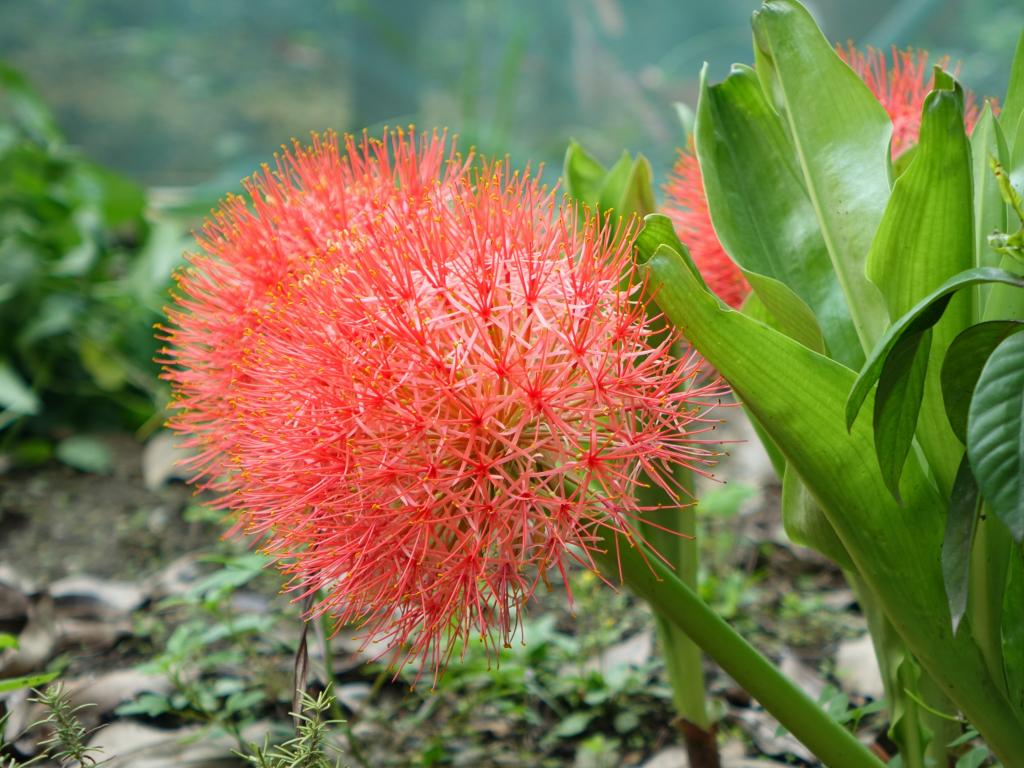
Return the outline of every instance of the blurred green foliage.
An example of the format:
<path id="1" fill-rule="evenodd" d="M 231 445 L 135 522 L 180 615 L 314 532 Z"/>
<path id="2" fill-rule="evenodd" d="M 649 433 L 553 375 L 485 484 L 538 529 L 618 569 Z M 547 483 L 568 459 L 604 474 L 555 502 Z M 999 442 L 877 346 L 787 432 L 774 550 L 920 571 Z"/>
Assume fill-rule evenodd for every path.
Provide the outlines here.
<path id="1" fill-rule="evenodd" d="M 50 111 L 19 72 L 0 62 L 0 429 L 10 428 L 3 439 L 9 447 L 16 433 L 49 436 L 85 429 L 120 428 L 137 429 L 153 418 L 164 398 L 153 359 L 156 349 L 152 326 L 159 319 L 172 267 L 180 255 L 180 238 L 174 225 L 149 221 L 143 189 L 118 174 L 94 164 L 66 144 Z"/>
<path id="2" fill-rule="evenodd" d="M 761 0 L 570 0 L 554 3 L 544 0 L 325 0 L 141 3 L 124 0 L 36 0 L 30 3 L 3 2 L 0 54 L 37 81 L 70 140 L 97 159 L 153 186 L 206 185 L 214 198 L 232 189 L 282 142 L 328 128 L 350 132 L 413 121 L 424 127 L 445 126 L 484 153 L 510 156 L 516 165 L 546 163 L 548 181 L 556 179 L 567 139 L 575 137 L 599 157 L 614 158 L 624 147 L 647 156 L 660 183 L 683 139 L 672 102 L 696 103 L 699 68 L 707 60 L 712 82 L 726 77 L 730 61 L 750 61 L 749 18 Z M 980 96 L 1005 93 L 1005 67 L 1024 16 L 1021 0 L 816 0 L 810 5 L 830 41 L 920 47 L 963 63 L 962 81 Z"/>

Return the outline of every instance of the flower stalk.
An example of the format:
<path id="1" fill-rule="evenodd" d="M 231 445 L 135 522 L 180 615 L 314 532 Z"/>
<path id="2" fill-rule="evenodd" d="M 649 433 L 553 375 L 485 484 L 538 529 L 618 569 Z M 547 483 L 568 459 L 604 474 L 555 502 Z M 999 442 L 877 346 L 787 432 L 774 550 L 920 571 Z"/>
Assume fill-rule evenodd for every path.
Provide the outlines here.
<path id="1" fill-rule="evenodd" d="M 641 544 L 634 545 L 617 535 L 606 538 L 603 552 L 591 551 L 594 561 L 608 580 L 620 581 L 645 600 L 660 614 L 685 633 L 770 712 L 788 730 L 830 768 L 882 768 L 883 764 L 864 744 L 826 713 L 792 681 L 782 673 L 708 606 L 662 562 Z"/>

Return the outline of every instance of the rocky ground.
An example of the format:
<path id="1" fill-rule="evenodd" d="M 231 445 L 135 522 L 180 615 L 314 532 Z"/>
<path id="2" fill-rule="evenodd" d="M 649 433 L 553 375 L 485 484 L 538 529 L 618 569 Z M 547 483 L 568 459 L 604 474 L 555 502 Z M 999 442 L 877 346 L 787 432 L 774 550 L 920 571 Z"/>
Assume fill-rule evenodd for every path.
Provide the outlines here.
<path id="1" fill-rule="evenodd" d="M 29 470 L 9 468 L 0 475 L 0 632 L 17 636 L 18 647 L 0 651 L 0 679 L 55 669 L 75 704 L 89 705 L 80 715 L 102 765 L 139 768 L 240 766 L 248 743 L 288 736 L 294 656 L 301 630 L 298 607 L 280 592 L 280 576 L 240 541 L 222 541 L 222 522 L 173 475 L 174 454 L 165 435 L 142 449 L 129 435 L 103 437 L 111 459 L 103 474 L 85 473 L 55 462 Z M 561 588 L 539 599 L 525 619 L 526 643 L 506 650 L 496 667 L 474 646 L 432 687 L 429 674 L 413 686 L 414 669 L 396 678 L 344 628 L 330 640 L 330 663 L 343 723 L 331 727 L 343 764 L 353 766 L 537 766 L 685 768 L 687 760 L 670 723 L 670 703 L 646 607 L 586 574 L 574 575 L 575 610 L 570 612 Z M 753 441 L 735 443 L 720 473 L 730 484 L 706 488 L 704 597 L 836 715 L 856 720 L 861 737 L 885 750 L 884 723 L 872 711 L 881 691 L 861 616 L 839 573 L 816 554 L 787 543 L 778 520 L 778 495 L 765 460 Z M 726 765 L 733 768 L 799 763 L 815 765 L 813 758 L 710 662 L 706 667 Z M 8 712 L 6 756 L 25 762 L 38 752 L 47 728 L 31 726 L 45 714 L 26 691 L 0 693 L 0 711 Z M 310 636 L 310 687 L 315 691 L 326 682 L 323 632 L 316 626 Z M 750 433 L 733 427 L 732 436 L 743 441 Z"/>

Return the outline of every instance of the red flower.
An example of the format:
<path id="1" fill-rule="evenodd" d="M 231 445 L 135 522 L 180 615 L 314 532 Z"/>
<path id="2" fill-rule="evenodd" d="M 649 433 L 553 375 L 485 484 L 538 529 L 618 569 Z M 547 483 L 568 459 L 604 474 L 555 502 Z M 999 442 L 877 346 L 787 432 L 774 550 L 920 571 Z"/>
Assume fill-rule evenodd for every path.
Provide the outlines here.
<path id="1" fill-rule="evenodd" d="M 710 218 L 699 165 L 691 142 L 687 149 L 681 150 L 665 187 L 665 212 L 673 222 L 680 240 L 688 247 L 695 263 L 711 289 L 730 306 L 738 307 L 750 291 L 750 287 L 719 241 Z M 921 113 L 925 99 L 933 84 L 933 73 L 927 65 L 928 53 L 893 49 L 891 65 L 882 52 L 869 47 L 863 54 L 850 43 L 847 48 L 837 47 L 838 54 L 863 80 L 888 113 L 893 123 L 891 148 L 893 160 L 916 143 L 919 134 Z M 965 124 L 969 133 L 973 129 L 978 113 L 973 94 L 967 91 L 965 98 Z M 944 58 L 938 64 L 945 67 L 949 60 Z"/>
<path id="2" fill-rule="evenodd" d="M 887 112 L 893 124 L 891 149 L 893 160 L 917 143 L 920 127 L 921 114 L 925 99 L 933 87 L 934 81 L 933 69 L 928 66 L 928 52 L 909 49 L 901 51 L 892 46 L 891 64 L 882 51 L 869 47 L 862 54 L 851 42 L 844 48 L 837 46 L 839 55 L 864 81 Z M 972 132 L 978 113 L 972 92 L 965 93 L 964 118 L 967 131 Z M 939 67 L 947 68 L 949 61 L 947 56 L 938 62 Z"/>
<path id="3" fill-rule="evenodd" d="M 552 568 L 562 573 L 569 558 L 592 566 L 588 553 L 606 528 L 628 533 L 643 510 L 633 497 L 643 472 L 675 494 L 670 468 L 680 463 L 701 471 L 715 456 L 698 435 L 710 428 L 706 410 L 722 390 L 700 380 L 698 359 L 671 355 L 677 336 L 655 337 L 658 320 L 648 318 L 632 257 L 633 231 L 612 235 L 593 219 L 578 224 L 537 182 L 495 163 L 474 174 L 440 140 L 393 134 L 381 142 L 347 143 L 343 159 L 331 137 L 285 155 L 276 174 L 266 173 L 248 187 L 253 212 L 238 200 L 227 201 L 180 282 L 165 363 L 177 397 L 172 426 L 192 436 L 200 485 L 220 491 L 220 502 L 294 574 L 293 588 L 327 595 L 315 610 L 363 625 L 367 640 L 384 640 L 401 662 L 417 657 L 443 668 L 457 643 L 477 634 L 491 647 L 510 642 L 519 610 Z"/>

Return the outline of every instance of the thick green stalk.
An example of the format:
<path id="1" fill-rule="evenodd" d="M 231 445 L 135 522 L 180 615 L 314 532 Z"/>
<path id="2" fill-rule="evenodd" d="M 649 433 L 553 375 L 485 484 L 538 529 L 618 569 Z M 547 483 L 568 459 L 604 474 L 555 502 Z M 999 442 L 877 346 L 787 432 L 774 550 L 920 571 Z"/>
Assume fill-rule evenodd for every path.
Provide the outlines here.
<path id="1" fill-rule="evenodd" d="M 914 455 L 906 463 L 901 481 L 902 506 L 896 502 L 883 481 L 877 463 L 868 460 L 874 451 L 871 424 L 863 417 L 848 431 L 845 426 L 845 402 L 857 376 L 852 371 L 749 318 L 730 310 L 708 294 L 696 276 L 695 268 L 669 246 L 661 245 L 646 262 L 659 288 L 657 302 L 700 352 L 731 383 L 737 395 L 756 413 L 818 503 L 862 578 L 877 596 L 882 609 L 918 660 L 944 688 L 946 694 L 980 731 L 995 754 L 1009 767 L 1024 768 L 1024 724 L 993 680 L 974 638 L 968 618 L 953 636 L 939 557 L 944 533 L 945 506 Z"/>
<path id="2" fill-rule="evenodd" d="M 855 594 L 866 619 L 888 704 L 889 715 L 892 726 L 890 734 L 898 746 L 903 763 L 908 768 L 922 768 L 925 764 L 925 741 L 922 737 L 919 706 L 906 689 L 910 685 L 910 693 L 916 694 L 917 686 L 909 672 L 913 658 L 904 641 L 884 614 L 877 598 L 855 571 L 845 570 L 844 574 Z"/>
<path id="3" fill-rule="evenodd" d="M 692 589 L 697 589 L 699 562 L 696 513 L 694 504 L 682 507 L 655 483 L 648 481 L 638 494 L 638 503 L 653 508 L 644 518 L 650 523 L 641 523 L 642 534 L 650 546 L 662 555 L 680 580 Z M 676 709 L 679 717 L 706 732 L 710 726 L 705 701 L 706 697 L 701 651 L 687 635 L 655 611 L 656 625 Z M 693 473 L 683 467 L 678 467 L 674 473 L 676 482 L 688 492 L 692 494 L 694 484 Z"/>
<path id="4" fill-rule="evenodd" d="M 691 641 L 687 635 L 680 630 L 666 618 L 656 613 L 655 618 L 657 634 L 666 666 L 667 675 L 672 691 L 673 703 L 678 717 L 705 732 L 709 731 L 711 723 L 706 708 L 706 690 L 703 678 L 702 654 L 699 647 Z"/>
<path id="5" fill-rule="evenodd" d="M 655 610 L 682 630 L 770 712 L 787 729 L 830 768 L 882 768 L 883 764 L 852 734 L 832 719 L 796 685 L 755 649 L 711 609 L 648 550 L 640 546 L 631 545 L 621 537 L 608 537 L 604 553 L 592 552 L 595 561 L 607 578 L 622 581 L 636 594 L 647 601 Z"/>
<path id="6" fill-rule="evenodd" d="M 1006 691 L 1001 628 L 1003 600 L 1012 545 L 1012 540 L 1008 530 L 1000 521 L 990 514 L 981 516 L 978 522 L 970 562 L 970 585 L 967 612 L 977 642 L 994 681 L 1005 695 Z"/>
<path id="7" fill-rule="evenodd" d="M 929 764 L 940 767 L 950 765 L 956 760 L 948 746 L 962 734 L 961 726 L 955 715 L 956 710 L 934 678 L 926 672 L 923 672 L 918 684 L 922 699 L 928 707 L 921 707 L 921 721 L 923 726 L 931 735 L 931 739 L 926 749 L 926 760 Z"/>

